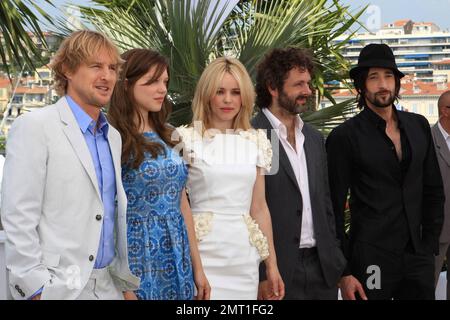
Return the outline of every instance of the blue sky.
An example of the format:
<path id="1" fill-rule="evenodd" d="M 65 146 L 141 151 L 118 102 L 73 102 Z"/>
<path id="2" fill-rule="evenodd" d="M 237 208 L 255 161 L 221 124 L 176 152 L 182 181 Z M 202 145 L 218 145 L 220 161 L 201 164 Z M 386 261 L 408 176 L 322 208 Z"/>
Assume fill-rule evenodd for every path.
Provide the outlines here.
<path id="1" fill-rule="evenodd" d="M 393 22 L 400 19 L 410 19 L 416 22 L 433 22 L 438 25 L 441 29 L 446 29 L 450 30 L 450 20 L 449 16 L 450 8 L 450 0 L 341 0 L 343 4 L 347 4 L 356 9 L 364 7 L 367 3 L 373 5 L 379 8 L 380 19 L 382 24 Z M 365 24 L 370 19 L 369 14 L 364 14 L 361 19 Z M 374 10 L 375 13 L 378 10 Z"/>
<path id="2" fill-rule="evenodd" d="M 372 8 L 371 14 L 367 13 L 362 16 L 361 21 L 365 23 L 373 24 L 374 21 L 380 21 L 381 24 L 389 23 L 401 19 L 411 19 L 418 22 L 424 21 L 436 23 L 442 29 L 446 29 L 450 30 L 450 20 L 449 16 L 450 8 L 450 0 L 341 0 L 343 4 L 347 4 L 356 11 L 357 9 L 369 4 L 376 6 Z M 73 3 L 87 5 L 91 2 L 88 0 L 53 0 L 58 8 L 62 8 L 64 4 Z M 48 12 L 54 16 L 60 14 L 55 9 L 46 7 Z M 40 0 L 36 3 L 42 3 L 42 0 Z"/>

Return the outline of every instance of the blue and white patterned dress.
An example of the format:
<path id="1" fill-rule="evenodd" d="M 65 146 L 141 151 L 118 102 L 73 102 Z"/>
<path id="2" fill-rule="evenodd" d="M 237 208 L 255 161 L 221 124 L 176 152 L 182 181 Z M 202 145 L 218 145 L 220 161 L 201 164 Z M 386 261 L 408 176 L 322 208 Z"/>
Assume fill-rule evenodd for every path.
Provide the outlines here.
<path id="1" fill-rule="evenodd" d="M 160 154 L 157 159 L 152 158 L 150 153 L 145 153 L 145 158 L 137 169 L 124 166 L 122 170 L 123 184 L 128 198 L 127 217 L 127 232 L 130 270 L 141 279 L 141 286 L 136 292 L 139 299 L 160 300 L 188 300 L 193 298 L 194 290 L 193 276 L 188 237 L 184 220 L 180 210 L 181 192 L 186 183 L 188 170 L 182 158 L 163 142 L 155 132 L 145 132 L 144 136 L 163 145 L 167 155 Z"/>

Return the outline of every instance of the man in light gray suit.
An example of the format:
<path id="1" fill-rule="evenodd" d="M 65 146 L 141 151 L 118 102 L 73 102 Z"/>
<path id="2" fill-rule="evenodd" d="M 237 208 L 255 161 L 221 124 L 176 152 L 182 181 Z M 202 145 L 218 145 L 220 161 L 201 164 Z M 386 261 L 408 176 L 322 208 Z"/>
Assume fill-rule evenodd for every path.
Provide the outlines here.
<path id="1" fill-rule="evenodd" d="M 272 220 L 274 244 L 276 251 L 278 267 L 285 284 L 285 299 L 337 299 L 337 286 L 346 262 L 336 237 L 334 216 L 329 192 L 328 177 L 324 139 L 320 132 L 302 121 L 299 114 L 306 110 L 306 104 L 311 92 L 310 85 L 313 68 L 312 58 L 307 51 L 294 48 L 274 50 L 266 55 L 258 67 L 256 90 L 257 94 L 257 106 L 262 109 L 251 122 L 255 128 L 267 129 L 268 139 L 280 139 L 279 148 L 274 148 L 274 163 L 279 160 L 279 170 L 265 176 L 266 198 Z M 259 299 L 271 299 L 267 286 L 266 271 L 261 263 L 259 294 Z"/>
<path id="2" fill-rule="evenodd" d="M 102 34 L 91 31 L 79 31 L 74 33 L 62 43 L 52 62 L 56 91 L 63 97 L 55 104 L 21 116 L 15 120 L 10 130 L 7 142 L 2 191 L 2 221 L 6 235 L 6 262 L 9 273 L 10 290 L 15 299 L 120 299 L 135 298 L 133 291 L 139 287 L 139 279 L 132 274 L 128 268 L 126 230 L 126 198 L 121 179 L 121 135 L 109 124 L 100 109 L 108 103 L 112 94 L 121 61 L 117 48 Z"/>
<path id="3" fill-rule="evenodd" d="M 445 258 L 447 262 L 447 300 L 450 300 L 450 225 L 450 91 L 445 91 L 440 97 L 438 101 L 439 116 L 439 120 L 432 128 L 432 133 L 440 169 L 444 186 L 445 197 L 444 218 L 444 222 L 439 241 L 439 254 L 435 260 L 435 278 L 436 286 L 438 281 Z"/>

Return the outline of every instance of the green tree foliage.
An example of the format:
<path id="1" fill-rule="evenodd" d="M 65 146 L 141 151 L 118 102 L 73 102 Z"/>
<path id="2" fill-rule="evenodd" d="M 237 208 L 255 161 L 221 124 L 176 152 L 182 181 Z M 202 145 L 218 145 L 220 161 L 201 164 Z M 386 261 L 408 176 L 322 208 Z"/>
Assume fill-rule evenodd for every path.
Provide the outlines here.
<path id="1" fill-rule="evenodd" d="M 0 56 L 3 68 L 9 75 L 11 74 L 10 65 L 21 66 L 25 64 L 32 68 L 36 67 L 36 61 L 41 62 L 41 52 L 32 38 L 29 32 L 34 33 L 35 37 L 45 46 L 46 42 L 40 26 L 38 22 L 39 18 L 32 10 L 32 7 L 47 22 L 52 23 L 52 20 L 46 12 L 31 0 L 0 0 L 0 29 L 1 35 Z M 45 0 L 46 3 L 53 5 L 50 0 Z"/>
<path id="2" fill-rule="evenodd" d="M 151 48 L 170 58 L 171 76 L 169 95 L 174 104 L 174 110 L 171 121 L 175 125 L 190 122 L 190 106 L 197 81 L 206 65 L 214 58 L 225 54 L 237 57 L 245 65 L 254 80 L 255 74 L 255 67 L 264 54 L 273 48 L 293 46 L 310 48 L 314 53 L 317 65 L 317 71 L 313 80 L 316 91 L 311 106 L 311 112 L 305 114 L 303 119 L 326 131 L 352 112 L 353 105 L 350 101 L 317 111 L 315 107 L 322 95 L 334 102 L 331 91 L 337 88 L 329 83 L 339 83 L 345 86 L 349 65 L 340 52 L 340 48 L 347 43 L 351 35 L 344 41 L 337 43 L 332 41 L 349 30 L 357 21 L 364 9 L 352 14 L 347 6 L 343 6 L 339 0 L 330 1 L 324 0 L 265 0 L 239 1 L 231 10 L 227 10 L 222 1 L 200 0 L 180 0 L 176 1 L 162 0 L 146 1 L 142 0 L 126 1 L 117 0 L 108 4 L 107 1 L 97 0 L 96 3 L 103 5 L 104 9 L 81 8 L 83 15 L 97 29 L 107 34 L 124 50 L 136 47 Z"/>

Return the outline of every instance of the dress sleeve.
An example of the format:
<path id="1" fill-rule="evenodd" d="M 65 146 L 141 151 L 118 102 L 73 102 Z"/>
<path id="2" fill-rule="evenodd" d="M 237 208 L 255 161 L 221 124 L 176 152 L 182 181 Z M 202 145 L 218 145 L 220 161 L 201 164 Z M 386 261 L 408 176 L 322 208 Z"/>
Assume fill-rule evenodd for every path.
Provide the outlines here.
<path id="1" fill-rule="evenodd" d="M 258 150 L 257 162 L 257 166 L 263 168 L 268 172 L 270 171 L 272 162 L 272 147 L 270 142 L 268 138 L 267 137 L 265 130 L 261 129 L 258 129 L 256 135 L 257 139 L 256 139 Z"/>
<path id="2" fill-rule="evenodd" d="M 176 128 L 176 133 L 178 137 L 178 142 L 174 149 L 176 149 L 182 156 L 185 161 L 189 164 L 191 164 L 194 158 L 194 153 L 193 149 L 195 136 L 194 128 L 186 126 L 181 126 Z"/>

